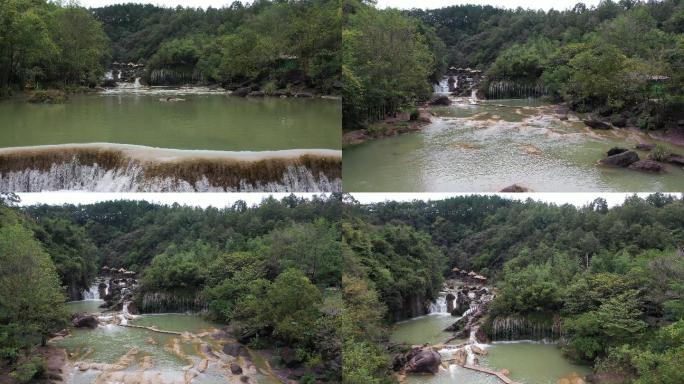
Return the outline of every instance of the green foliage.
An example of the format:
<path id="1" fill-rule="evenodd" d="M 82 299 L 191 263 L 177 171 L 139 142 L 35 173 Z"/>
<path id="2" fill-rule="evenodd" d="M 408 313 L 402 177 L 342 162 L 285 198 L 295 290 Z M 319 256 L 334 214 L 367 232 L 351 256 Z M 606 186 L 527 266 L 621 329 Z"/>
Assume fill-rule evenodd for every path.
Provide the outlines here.
<path id="1" fill-rule="evenodd" d="M 40 88 L 52 85 L 64 86 L 69 85 L 93 85 L 104 72 L 103 65 L 107 56 L 107 38 L 100 25 L 86 9 L 68 5 L 64 7 L 46 1 L 4 0 L 0 14 L 0 51 L 0 87 L 22 88 L 26 86 Z"/>
<path id="2" fill-rule="evenodd" d="M 48 335 L 65 325 L 66 315 L 63 296 L 54 264 L 39 242 L 35 238 L 25 219 L 5 207 L 0 207 L 0 357 L 11 362 L 18 358 L 20 351 L 39 343 L 45 343 Z M 29 376 L 32 367 L 19 368 L 19 375 L 23 377 Z"/>
<path id="3" fill-rule="evenodd" d="M 658 144 L 651 151 L 648 156 L 650 160 L 660 161 L 664 161 L 664 160 L 667 155 L 665 148 L 662 145 Z"/>
<path id="4" fill-rule="evenodd" d="M 427 78 L 436 77 L 434 72 L 439 64 L 434 52 L 442 47 L 433 30 L 422 25 L 417 20 L 407 17 L 397 10 L 378 10 L 370 6 L 353 1 L 346 4 L 346 20 L 342 32 L 343 56 L 342 60 L 343 92 L 343 127 L 348 128 L 358 128 L 365 123 L 381 119 L 398 111 L 402 107 L 428 98 L 432 92 Z"/>

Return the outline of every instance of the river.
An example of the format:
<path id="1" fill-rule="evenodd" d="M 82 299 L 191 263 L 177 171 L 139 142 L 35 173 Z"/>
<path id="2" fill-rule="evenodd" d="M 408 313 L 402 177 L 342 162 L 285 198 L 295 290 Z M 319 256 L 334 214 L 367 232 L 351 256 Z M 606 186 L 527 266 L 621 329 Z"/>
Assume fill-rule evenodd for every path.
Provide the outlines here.
<path id="1" fill-rule="evenodd" d="M 33 104 L 14 99 L 0 102 L 0 132 L 0 147 L 13 147 L 81 143 L 101 143 L 130 144 L 161 148 L 231 151 L 266 151 L 290 149 L 341 149 L 341 101 L 317 98 L 242 98 L 229 96 L 224 93 L 175 90 L 173 94 L 150 91 L 146 93 L 104 93 L 71 96 L 66 103 L 54 105 Z M 170 95 L 185 101 L 170 102 L 164 101 Z"/>
<path id="2" fill-rule="evenodd" d="M 477 343 L 472 337 L 468 340 L 451 340 L 448 344 L 444 344 L 451 336 L 452 332 L 445 332 L 444 328 L 456 322 L 458 317 L 451 316 L 439 302 L 444 302 L 444 292 L 438 302 L 432 305 L 430 314 L 397 323 L 392 329 L 391 340 L 395 342 L 402 342 L 413 345 L 443 345 L 439 351 L 443 361 L 454 357 L 454 353 L 466 343 L 474 343 L 488 353 L 483 356 L 474 356 L 469 352 L 469 365 L 476 359 L 479 366 L 494 371 L 509 370 L 508 378 L 522 384 L 555 384 L 563 382 L 562 379 L 569 379 L 568 383 L 577 382 L 591 371 L 589 367 L 575 364 L 564 358 L 560 349 L 556 344 L 526 340 L 511 342 L 495 342 L 488 344 Z M 468 369 L 452 363 L 446 367 L 442 366 L 436 375 L 406 375 L 405 384 L 502 384 L 501 380 L 494 376 Z"/>
<path id="3" fill-rule="evenodd" d="M 555 107 L 533 100 L 505 100 L 483 101 L 473 104 L 467 99 L 454 98 L 455 102 L 450 106 L 430 108 L 435 118 L 420 132 L 376 140 L 344 149 L 343 177 L 345 190 L 359 192 L 459 191 L 468 192 L 495 192 L 513 184 L 518 184 L 538 192 L 623 191 L 678 191 L 684 189 L 684 169 L 666 164 L 666 172 L 659 174 L 597 166 L 597 162 L 611 148 L 616 146 L 632 148 L 639 142 L 657 143 L 679 154 L 684 154 L 684 148 L 654 139 L 643 133 L 626 130 L 595 131 L 589 128 L 576 118 L 561 122 L 555 112 Z M 647 152 L 638 152 L 642 159 L 646 158 Z"/>
<path id="4" fill-rule="evenodd" d="M 64 376 L 66 384 L 76 384 L 117 382 L 121 383 L 152 384 L 198 383 L 203 384 L 245 382 L 263 384 L 281 383 L 270 372 L 269 365 L 257 351 L 248 350 L 250 357 L 233 357 L 222 353 L 222 346 L 226 341 L 226 336 L 218 337 L 220 326 L 205 320 L 197 314 L 155 314 L 132 316 L 129 321 L 118 323 L 112 319 L 121 317 L 123 313 L 101 313 L 99 307 L 104 301 L 97 298 L 67 303 L 67 308 L 71 313 L 82 312 L 97 314 L 101 324 L 95 329 L 80 328 L 72 329 L 67 337 L 53 339 L 50 344 L 66 349 L 69 357 L 69 363 Z M 235 362 L 243 368 L 242 374 L 231 374 L 230 366 Z M 126 323 L 134 327 L 120 325 Z M 170 333 L 154 331 L 159 330 Z"/>
<path id="5" fill-rule="evenodd" d="M 324 192 L 341 191 L 341 103 L 339 99 L 323 98 L 243 98 L 230 96 L 225 92 L 201 87 L 173 88 L 123 85 L 103 92 L 71 96 L 66 103 L 56 105 L 34 104 L 18 99 L 0 101 L 0 173 L 0 192 L 34 192 L 64 190 L 111 192 Z"/>

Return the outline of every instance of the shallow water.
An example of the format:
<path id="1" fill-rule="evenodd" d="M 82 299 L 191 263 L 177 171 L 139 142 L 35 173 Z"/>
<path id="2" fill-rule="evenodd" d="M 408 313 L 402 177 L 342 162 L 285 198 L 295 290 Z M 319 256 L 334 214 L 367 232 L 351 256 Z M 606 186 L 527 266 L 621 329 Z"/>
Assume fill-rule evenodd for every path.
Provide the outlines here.
<path id="1" fill-rule="evenodd" d="M 206 384 L 229 382 L 230 372 L 219 364 L 211 363 L 204 372 L 195 369 L 205 357 L 200 351 L 203 343 L 210 345 L 214 351 L 220 351 L 221 344 L 209 336 L 198 337 L 189 335 L 217 329 L 218 325 L 205 320 L 198 315 L 182 314 L 159 314 L 157 315 L 142 315 L 129 322 L 134 325 L 149 326 L 165 331 L 186 332 L 184 336 L 154 332 L 150 330 L 127 327 L 112 324 L 101 326 L 95 329 L 73 329 L 68 337 L 60 340 L 52 341 L 55 345 L 66 349 L 72 362 L 76 362 L 114 364 L 133 349 L 138 349 L 130 365 L 122 370 L 114 370 L 114 375 L 129 375 L 133 377 L 146 378 L 145 382 L 166 383 L 179 383 L 186 382 L 188 372 L 192 372 L 195 376 L 192 382 Z M 92 369 L 81 371 L 75 366 L 66 374 L 66 382 L 71 384 L 92 383 L 103 371 Z M 253 373 L 253 377 L 261 384 L 273 384 L 272 379 L 266 374 Z M 73 302 L 68 304 L 69 309 L 83 309 L 93 301 Z M 145 359 L 152 363 L 152 367 L 141 369 Z"/>
<path id="2" fill-rule="evenodd" d="M 431 314 L 396 323 L 393 327 L 391 337 L 392 341 L 414 345 L 431 344 L 441 344 L 451 337 L 452 333 L 448 332 L 444 332 L 444 329 L 454 323 L 459 318 L 446 314 Z"/>
<path id="3" fill-rule="evenodd" d="M 99 313 L 103 311 L 100 307 L 104 302 L 104 300 L 96 299 L 98 300 L 89 300 L 73 301 L 65 303 L 66 308 L 69 313 Z"/>
<path id="4" fill-rule="evenodd" d="M 509 343 L 505 344 L 494 344 L 487 349 L 489 355 L 480 358 L 480 365 L 496 370 L 506 369 L 510 371 L 510 378 L 524 384 L 556 384 L 559 379 L 576 374 L 583 377 L 591 372 L 590 367 L 574 364 L 564 358 L 558 346 L 553 344 L 523 343 Z"/>
<path id="5" fill-rule="evenodd" d="M 0 102 L 0 147 L 30 146 L 55 144 L 104 142 L 122 144 L 135 144 L 153 147 L 181 149 L 203 149 L 233 151 L 257 151 L 291 149 L 341 149 L 341 102 L 337 100 L 319 99 L 241 98 L 228 96 L 224 93 L 185 93 L 169 89 L 172 94 L 153 92 L 135 93 L 131 92 L 78 95 L 72 96 L 67 103 L 59 105 L 38 105 L 15 99 Z M 182 98 L 186 101 L 172 102 L 159 101 L 169 96 Z"/>
<path id="6" fill-rule="evenodd" d="M 684 169 L 668 165 L 665 174 L 652 174 L 625 169 L 617 169 L 597 166 L 596 162 L 603 157 L 608 149 L 617 146 L 633 148 L 638 139 L 661 144 L 677 153 L 684 154 L 684 148 L 657 141 L 642 134 L 625 130 L 593 131 L 578 121 L 562 122 L 556 117 L 552 106 L 545 106 L 537 101 L 513 100 L 498 100 L 477 105 L 462 103 L 432 109 L 437 118 L 421 132 L 372 141 L 344 150 L 343 167 L 344 190 L 362 192 L 392 191 L 397 192 L 424 191 L 428 192 L 451 191 L 495 192 L 513 184 L 519 184 L 537 191 L 557 192 L 590 191 L 679 191 L 684 189 Z M 647 153 L 639 152 L 641 158 L 646 158 Z"/>

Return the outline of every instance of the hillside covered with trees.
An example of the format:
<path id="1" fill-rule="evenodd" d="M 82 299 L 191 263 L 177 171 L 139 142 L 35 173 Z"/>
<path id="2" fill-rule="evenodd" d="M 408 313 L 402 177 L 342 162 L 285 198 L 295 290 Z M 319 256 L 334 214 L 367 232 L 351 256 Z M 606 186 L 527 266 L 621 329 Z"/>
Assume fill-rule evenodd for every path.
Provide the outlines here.
<path id="1" fill-rule="evenodd" d="M 350 8 L 377 20 L 393 18 L 408 26 L 401 43 L 389 44 L 393 49 L 379 49 L 392 41 L 378 42 L 376 57 L 368 57 L 363 43 L 345 42 L 344 62 L 346 127 L 352 129 L 395 112 L 394 104 L 407 109 L 429 96 L 429 84 L 435 82 L 435 71 L 447 67 L 481 69 L 488 78 L 481 86 L 486 93 L 490 84 L 503 82 L 510 87 L 531 88 L 542 84 L 552 100 L 565 102 L 577 112 L 591 112 L 617 122 L 625 120 L 643 129 L 660 129 L 677 128 L 684 109 L 683 93 L 684 83 L 684 4 L 677 0 L 623 1 L 603 0 L 595 8 L 579 3 L 571 9 L 546 11 L 521 9 L 507 10 L 488 6 L 466 5 L 427 10 L 377 10 L 371 5 L 356 5 Z M 345 20 L 345 38 L 365 34 L 360 16 Z M 380 108 L 384 113 L 358 113 L 359 105 L 368 108 Z M 407 82 L 404 69 L 417 77 Z M 404 87 L 391 86 L 394 81 L 406 83 Z M 405 38 L 413 33 L 414 39 Z"/>
<path id="2" fill-rule="evenodd" d="M 0 207 L 0 349 L 0 375 L 8 369 L 26 380 L 43 373 L 43 363 L 31 351 L 68 323 L 64 303 L 68 296 L 81 292 L 92 283 L 98 271 L 104 266 L 137 271 L 140 275 L 140 287 L 134 299 L 141 310 L 157 312 L 156 302 L 144 305 L 144 296 L 163 297 L 163 312 L 201 311 L 211 320 L 228 325 L 235 338 L 255 349 L 291 347 L 296 353 L 287 366 L 303 367 L 306 377 L 338 382 L 341 369 L 340 342 L 337 333 L 341 303 L 341 263 L 339 221 L 342 207 L 338 197 L 304 199 L 291 196 L 282 200 L 266 199 L 260 205 L 251 207 L 240 201 L 228 209 L 202 209 L 178 206 L 165 206 L 133 201 L 114 201 L 82 206 L 35 206 L 19 209 L 6 202 Z M 183 305 L 188 296 L 198 303 L 195 309 Z"/>
<path id="3" fill-rule="evenodd" d="M 64 5 L 48 1 L 9 0 L 3 2 L 0 13 L 0 90 L 5 94 L 26 88 L 35 89 L 81 87 L 93 87 L 102 83 L 103 76 L 113 62 L 145 65 L 145 79 L 151 81 L 154 77 L 160 85 L 192 82 L 218 84 L 231 88 L 248 85 L 258 87 L 270 92 L 283 88 L 313 89 L 325 93 L 340 93 L 340 6 L 337 0 L 302 0 L 285 2 L 265 0 L 247 4 L 237 1 L 223 8 L 167 8 L 146 4 L 121 4 L 92 9 L 87 9 L 71 3 Z"/>
<path id="4" fill-rule="evenodd" d="M 602 198 L 580 208 L 568 204 L 559 206 L 534 201 L 516 202 L 492 196 L 469 196 L 436 201 L 392 202 L 364 205 L 349 200 L 343 221 L 343 252 L 348 265 L 343 278 L 345 306 L 343 333 L 344 380 L 348 383 L 360 382 L 377 383 L 393 382 L 391 357 L 387 349 L 388 326 L 399 320 L 423 314 L 416 313 L 415 304 L 435 299 L 443 281 L 453 267 L 477 271 L 492 280 L 497 292 L 485 320 L 487 332 L 495 338 L 491 325 L 496 319 L 523 318 L 530 324 L 541 324 L 560 317 L 563 331 L 562 351 L 571 359 L 591 364 L 596 374 L 610 375 L 626 383 L 680 383 L 684 378 L 679 370 L 684 354 L 684 253 L 684 199 L 656 194 L 647 198 L 629 197 L 622 205 L 610 208 Z"/>
<path id="5" fill-rule="evenodd" d="M 340 27 L 339 0 L 318 0 L 276 1 L 264 0 L 247 3 L 236 1 L 224 8 L 166 8 L 145 4 L 119 4 L 91 10 L 95 18 L 101 22 L 104 30 L 111 41 L 111 54 L 114 61 L 125 63 L 145 63 L 148 79 L 157 73 L 172 82 L 176 79 L 198 79 L 210 83 L 219 83 L 229 87 L 247 84 L 261 85 L 267 90 L 289 86 L 310 87 L 330 94 L 339 88 L 340 44 Z"/>

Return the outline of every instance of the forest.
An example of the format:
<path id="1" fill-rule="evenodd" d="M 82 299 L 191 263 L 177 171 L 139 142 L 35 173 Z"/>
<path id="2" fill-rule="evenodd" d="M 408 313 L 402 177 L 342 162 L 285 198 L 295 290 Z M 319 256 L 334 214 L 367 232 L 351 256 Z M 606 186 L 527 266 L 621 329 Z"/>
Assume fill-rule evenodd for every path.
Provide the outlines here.
<path id="1" fill-rule="evenodd" d="M 601 198 L 582 207 L 550 204 L 531 200 L 514 201 L 495 196 L 468 196 L 436 201 L 391 202 L 363 205 L 348 196 L 342 226 L 342 246 L 346 269 L 343 275 L 344 313 L 342 332 L 345 383 L 392 383 L 392 348 L 388 340 L 390 326 L 397 321 L 415 316 L 412 302 L 434 300 L 443 281 L 453 267 L 477 271 L 492 281 L 498 291 L 485 318 L 486 331 L 493 337 L 492 321 L 509 317 L 523 318 L 532 324 L 560 317 L 562 324 L 562 351 L 570 359 L 592 365 L 595 374 L 608 374 L 624 383 L 675 384 L 684 381 L 680 368 L 684 361 L 684 199 L 680 196 L 654 194 L 644 198 L 630 196 L 622 205 L 611 207 Z"/>
<path id="2" fill-rule="evenodd" d="M 51 336 L 66 326 L 68 318 L 64 305 L 65 300 L 73 300 L 91 284 L 102 267 L 125 268 L 139 273 L 141 283 L 135 299 L 139 308 L 146 308 L 141 302 L 147 293 L 165 298 L 164 312 L 183 312 L 189 308 L 180 306 L 186 296 L 196 298 L 197 307 L 207 318 L 220 324 L 228 324 L 237 339 L 253 348 L 275 348 L 290 347 L 295 351 L 294 364 L 306 370 L 303 382 L 317 378 L 338 382 L 341 369 L 340 342 L 337 333 L 341 303 L 341 266 L 339 218 L 341 214 L 341 201 L 335 196 L 306 199 L 290 196 L 278 201 L 270 197 L 252 208 L 241 201 L 226 209 L 157 205 L 141 201 L 111 201 L 91 205 L 35 206 L 19 208 L 13 196 L 4 196 L 0 209 L 0 368 L 0 373 L 9 369 L 15 379 L 28 381 L 44 373 L 44 363 L 33 352 Z"/>
<path id="3" fill-rule="evenodd" d="M 157 79 L 161 85 L 191 81 L 222 85 L 228 88 L 247 85 L 260 87 L 266 92 L 272 92 L 279 88 L 294 87 L 305 88 L 327 93 L 338 93 L 341 86 L 339 74 L 340 61 L 339 2 L 335 0 L 258 1 L 247 4 L 237 1 L 223 8 L 167 8 L 146 4 L 121 4 L 92 9 L 87 9 L 71 3 L 64 5 L 48 1 L 4 0 L 0 9 L 0 86 L 3 94 L 26 88 L 35 89 L 77 87 L 93 87 L 102 83 L 105 72 L 113 62 L 145 65 L 145 80 Z"/>
<path id="4" fill-rule="evenodd" d="M 345 128 L 353 130 L 401 110 L 410 110 L 430 96 L 430 86 L 448 67 L 484 70 L 486 81 L 480 86 L 486 91 L 490 84 L 504 83 L 519 87 L 543 85 L 550 100 L 565 103 L 577 112 L 591 112 L 611 120 L 630 119 L 641 129 L 664 129 L 676 127 L 684 109 L 684 4 L 677 0 L 622 1 L 603 0 L 595 7 L 579 3 L 571 9 L 546 11 L 517 8 L 513 10 L 474 5 L 463 5 L 427 10 L 378 10 L 369 2 L 359 3 L 353 0 L 346 3 L 343 33 L 343 63 Z M 383 23 L 389 25 L 380 34 L 374 27 Z"/>

